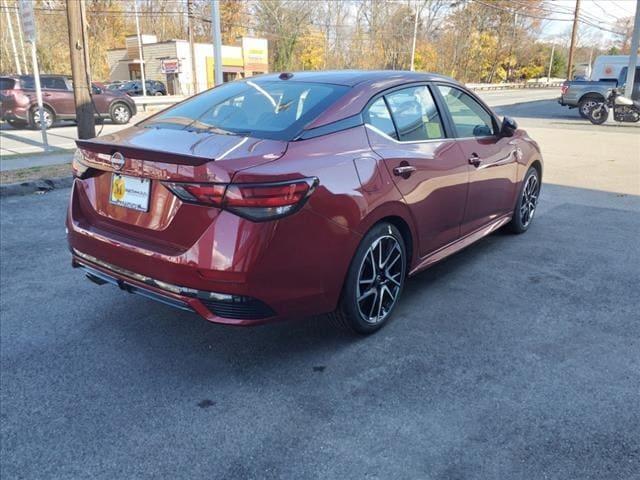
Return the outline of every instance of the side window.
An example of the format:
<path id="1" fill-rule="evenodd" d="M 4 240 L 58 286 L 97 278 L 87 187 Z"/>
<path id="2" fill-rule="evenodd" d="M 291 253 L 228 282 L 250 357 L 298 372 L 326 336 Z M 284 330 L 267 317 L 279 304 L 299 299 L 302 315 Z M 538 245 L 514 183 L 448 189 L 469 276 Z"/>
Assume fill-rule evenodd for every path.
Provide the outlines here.
<path id="1" fill-rule="evenodd" d="M 41 77 L 41 87 L 44 89 L 50 89 L 54 88 L 52 79 L 49 77 Z"/>
<path id="2" fill-rule="evenodd" d="M 381 97 L 374 101 L 371 105 L 366 113 L 365 118 L 366 123 L 367 123 L 391 137 L 397 140 L 397 137 L 394 124 L 384 99 Z"/>
<path id="3" fill-rule="evenodd" d="M 67 86 L 63 78 L 57 77 L 42 77 L 42 88 L 50 89 L 63 90 L 68 90 Z"/>
<path id="4" fill-rule="evenodd" d="M 431 94 L 427 86 L 419 86 L 391 92 L 386 97 L 397 128 L 400 141 L 417 141 L 444 138 L 441 119 Z"/>
<path id="5" fill-rule="evenodd" d="M 438 88 L 444 99 L 449 111 L 456 129 L 458 137 L 482 137 L 494 135 L 493 119 L 491 115 L 472 97 L 459 89 L 447 86 L 439 85 Z"/>

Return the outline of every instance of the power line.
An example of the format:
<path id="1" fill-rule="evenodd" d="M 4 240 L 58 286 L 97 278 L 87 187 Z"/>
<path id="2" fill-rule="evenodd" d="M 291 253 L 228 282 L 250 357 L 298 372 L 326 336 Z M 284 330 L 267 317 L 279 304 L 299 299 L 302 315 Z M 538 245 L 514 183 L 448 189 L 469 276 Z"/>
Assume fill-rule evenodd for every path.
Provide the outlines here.
<path id="1" fill-rule="evenodd" d="M 620 9 L 628 13 L 629 16 L 633 16 L 634 14 L 634 12 L 632 12 L 626 9 L 626 7 L 624 7 L 617 3 L 616 1 L 610 0 L 610 3 L 614 5 Z"/>
<path id="2" fill-rule="evenodd" d="M 485 3 L 479 0 L 470 0 L 476 3 L 484 6 L 490 8 L 503 11 L 510 13 L 514 15 L 516 14 L 521 16 L 543 20 L 556 21 L 568 22 L 572 22 L 572 19 L 558 18 L 552 18 L 545 16 L 541 16 L 523 12 L 521 11 L 515 11 L 511 9 L 492 4 Z M 582 18 L 578 18 L 578 21 L 582 23 L 598 29 L 604 31 L 615 34 L 620 36 L 624 36 L 626 34 L 613 30 L 604 28 L 599 25 L 590 22 Z"/>

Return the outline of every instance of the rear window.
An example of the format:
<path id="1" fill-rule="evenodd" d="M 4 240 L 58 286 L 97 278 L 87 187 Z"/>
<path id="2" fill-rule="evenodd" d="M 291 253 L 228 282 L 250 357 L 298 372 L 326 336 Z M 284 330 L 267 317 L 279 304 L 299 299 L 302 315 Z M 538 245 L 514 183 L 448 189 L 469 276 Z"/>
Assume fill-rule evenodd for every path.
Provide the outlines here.
<path id="1" fill-rule="evenodd" d="M 10 90 L 14 88 L 15 84 L 15 80 L 10 78 L 0 78 L 0 90 Z"/>
<path id="2" fill-rule="evenodd" d="M 256 82 L 249 80 L 242 82 L 232 82 L 203 93 L 143 122 L 141 126 L 152 128 L 170 128 L 202 130 L 280 140 L 291 140 L 312 120 L 348 90 L 346 86 L 289 81 L 262 81 Z"/>

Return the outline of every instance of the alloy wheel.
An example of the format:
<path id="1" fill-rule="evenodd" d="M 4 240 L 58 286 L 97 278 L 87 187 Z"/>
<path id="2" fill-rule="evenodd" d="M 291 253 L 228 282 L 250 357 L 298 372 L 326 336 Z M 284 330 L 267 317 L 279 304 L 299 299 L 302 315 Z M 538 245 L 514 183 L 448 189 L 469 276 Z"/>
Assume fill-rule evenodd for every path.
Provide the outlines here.
<path id="1" fill-rule="evenodd" d="M 533 218 L 537 205 L 539 190 L 539 184 L 537 175 L 533 174 L 528 177 L 523 191 L 520 209 L 521 221 L 523 226 L 527 227 Z"/>
<path id="2" fill-rule="evenodd" d="M 363 319 L 368 323 L 375 324 L 382 322 L 389 314 L 393 308 L 400 293 L 404 276 L 404 269 L 403 252 L 396 238 L 390 235 L 384 235 L 375 240 L 367 251 L 360 266 L 356 296 L 358 310 Z"/>
<path id="3" fill-rule="evenodd" d="M 129 111 L 126 107 L 121 105 L 118 105 L 114 108 L 113 113 L 114 117 L 118 123 L 126 123 L 129 119 L 130 115 Z"/>
<path id="4" fill-rule="evenodd" d="M 45 108 L 44 110 L 43 108 L 43 113 L 44 123 L 46 128 L 50 128 L 53 122 L 51 113 Z M 33 117 L 34 124 L 40 127 L 40 112 L 38 108 L 34 109 Z"/>

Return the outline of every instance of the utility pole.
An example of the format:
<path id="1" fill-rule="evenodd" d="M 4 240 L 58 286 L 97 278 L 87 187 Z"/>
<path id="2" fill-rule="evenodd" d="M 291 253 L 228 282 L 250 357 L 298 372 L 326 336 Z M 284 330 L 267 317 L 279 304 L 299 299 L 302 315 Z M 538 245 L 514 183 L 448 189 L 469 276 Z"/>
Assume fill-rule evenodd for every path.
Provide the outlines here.
<path id="1" fill-rule="evenodd" d="M 222 68 L 221 41 L 221 33 L 219 9 L 219 0 L 211 0 L 212 22 L 212 32 L 214 56 L 214 82 L 215 86 L 221 85 L 223 81 Z"/>
<path id="2" fill-rule="evenodd" d="M 411 55 L 411 65 L 410 70 L 413 71 L 415 70 L 414 66 L 415 60 L 415 52 L 416 48 L 417 32 L 419 15 L 419 11 L 417 7 L 416 5 L 413 36 Z"/>
<path id="3" fill-rule="evenodd" d="M 86 52 L 88 46 L 85 42 L 86 35 L 82 12 L 84 0 L 67 0 L 67 16 L 69 36 L 70 58 L 77 123 L 78 139 L 87 139 L 95 137 L 95 125 L 94 110 L 90 92 L 89 67 L 86 63 L 88 56 Z"/>
<path id="4" fill-rule="evenodd" d="M 17 74 L 21 75 L 22 73 L 18 53 L 15 40 L 13 28 L 11 20 L 11 16 L 9 12 L 9 8 L 7 5 L 6 0 L 3 0 L 3 8 L 5 12 L 6 18 L 8 25 L 8 30 L 12 47 Z"/>
<path id="5" fill-rule="evenodd" d="M 197 94 L 198 92 L 197 74 L 196 63 L 195 49 L 194 45 L 193 22 L 194 11 L 195 5 L 193 4 L 193 0 L 187 0 L 188 26 L 188 39 L 190 47 L 191 64 L 192 86 L 193 89 L 192 94 Z"/>
<path id="6" fill-rule="evenodd" d="M 137 35 L 139 55 L 141 78 L 143 97 L 146 97 L 146 84 L 144 63 L 143 50 L 139 21 L 137 0 L 132 0 L 134 1 L 134 5 L 135 19 Z"/>
<path id="7" fill-rule="evenodd" d="M 89 51 L 89 43 L 87 33 L 86 3 L 86 1 L 84 0 L 79 1 L 82 30 L 81 31 L 84 48 L 83 49 L 86 77 L 89 85 L 89 89 L 90 95 L 92 94 L 91 73 L 91 65 Z"/>
<path id="8" fill-rule="evenodd" d="M 580 0 L 576 0 L 576 2 L 572 32 L 569 54 L 567 70 L 567 80 L 572 80 L 573 62 L 574 51 L 576 42 L 579 14 Z"/>
<path id="9" fill-rule="evenodd" d="M 640 42 L 640 0 L 637 0 L 636 5 L 636 10 L 634 24 L 634 28 L 632 36 L 631 45 L 625 90 L 625 96 L 631 99 L 634 85 L 635 73 L 638 62 L 638 50 Z"/>
<path id="10" fill-rule="evenodd" d="M 553 62 L 554 59 L 555 43 L 553 43 L 551 53 L 549 67 L 548 72 L 547 83 L 550 83 L 550 80 Z"/>
<path id="11" fill-rule="evenodd" d="M 19 40 L 22 59 L 22 65 L 24 68 L 24 73 L 27 74 L 29 73 L 27 63 L 24 44 L 24 38 L 20 18 L 20 13 L 18 8 L 15 11 L 16 16 L 16 20 L 18 32 L 18 38 Z"/>

